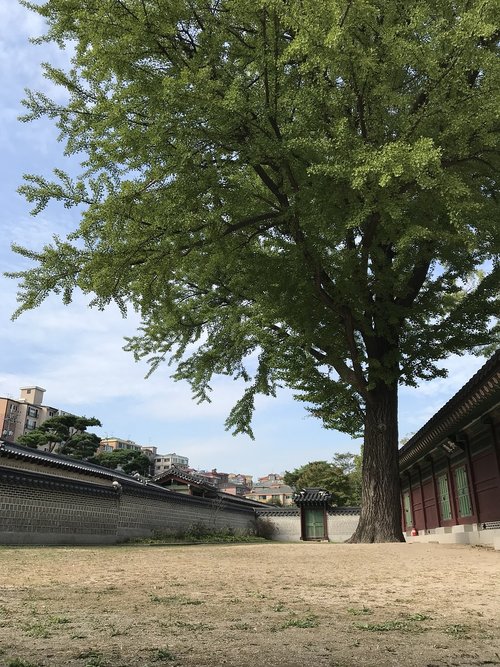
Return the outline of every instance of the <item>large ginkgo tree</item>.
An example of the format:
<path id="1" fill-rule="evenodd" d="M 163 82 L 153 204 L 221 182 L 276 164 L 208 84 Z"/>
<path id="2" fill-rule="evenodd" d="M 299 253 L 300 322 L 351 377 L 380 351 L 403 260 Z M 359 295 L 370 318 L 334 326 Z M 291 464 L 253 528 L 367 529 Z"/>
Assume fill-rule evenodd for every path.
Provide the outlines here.
<path id="1" fill-rule="evenodd" d="M 496 0 L 50 0 L 25 4 L 47 20 L 46 39 L 75 50 L 67 71 L 45 64 L 45 75 L 68 93 L 64 104 L 35 91 L 27 94 L 27 120 L 49 115 L 58 125 L 67 153 L 83 156 L 81 175 L 72 179 L 58 167 L 52 180 L 29 174 L 21 190 L 38 213 L 53 198 L 82 212 L 79 229 L 41 249 L 14 249 L 33 260 L 33 267 L 20 273 L 20 310 L 37 307 L 50 292 L 59 292 L 67 303 L 75 287 L 90 295 L 91 303 L 101 308 L 112 301 L 140 312 L 143 326 L 127 348 L 156 365 L 166 358 L 175 365 L 175 377 L 189 381 L 197 398 L 205 399 L 214 373 L 243 378 L 248 387 L 228 417 L 228 428 L 248 433 L 256 393 L 273 394 L 279 385 L 288 386 L 327 427 L 364 435 L 361 518 L 353 542 L 401 540 L 398 465 L 398 387 L 442 375 L 438 362 L 450 354 L 474 350 L 498 341 L 499 283 L 498 253 L 500 244 L 498 193 L 500 81 L 499 45 L 500 5 Z"/>

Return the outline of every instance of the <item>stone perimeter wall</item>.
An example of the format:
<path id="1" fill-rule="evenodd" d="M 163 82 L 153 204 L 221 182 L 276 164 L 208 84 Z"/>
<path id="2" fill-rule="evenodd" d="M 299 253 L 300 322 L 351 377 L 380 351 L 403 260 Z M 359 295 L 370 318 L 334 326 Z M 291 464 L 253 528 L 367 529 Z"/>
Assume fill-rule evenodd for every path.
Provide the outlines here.
<path id="1" fill-rule="evenodd" d="M 153 490 L 123 486 L 120 493 L 92 483 L 73 483 L 57 477 L 39 476 L 27 472 L 22 475 L 0 475 L 0 544 L 26 545 L 111 544 L 135 537 L 149 537 L 155 531 L 173 532 L 186 529 L 198 521 L 211 529 L 231 528 L 237 532 L 246 532 L 254 518 L 253 507 L 231 507 L 230 503 Z"/>
<path id="2" fill-rule="evenodd" d="M 263 508 L 247 505 L 237 499 L 205 499 L 172 492 L 152 485 L 144 485 L 130 479 L 120 478 L 120 491 L 115 491 L 112 486 L 113 475 L 102 478 L 88 470 L 64 470 L 40 463 L 1 456 L 0 464 L 0 544 L 23 545 L 114 544 L 131 538 L 149 537 L 155 532 L 184 532 L 194 524 L 201 523 L 210 530 L 230 528 L 237 532 L 247 532 L 259 515 L 269 519 L 277 528 L 273 540 L 298 542 L 301 536 L 299 508 Z M 356 511 L 337 508 L 328 511 L 328 534 L 331 542 L 344 542 L 355 530 L 359 517 Z"/>
<path id="3" fill-rule="evenodd" d="M 294 509 L 274 510 L 257 510 L 257 516 L 267 519 L 275 525 L 276 532 L 272 540 L 286 542 L 298 542 L 301 538 L 301 533 L 300 514 L 299 509 Z M 328 529 L 328 537 L 330 542 L 344 542 L 352 536 L 359 522 L 359 510 L 358 512 L 334 508 L 328 511 L 327 523 Z"/>

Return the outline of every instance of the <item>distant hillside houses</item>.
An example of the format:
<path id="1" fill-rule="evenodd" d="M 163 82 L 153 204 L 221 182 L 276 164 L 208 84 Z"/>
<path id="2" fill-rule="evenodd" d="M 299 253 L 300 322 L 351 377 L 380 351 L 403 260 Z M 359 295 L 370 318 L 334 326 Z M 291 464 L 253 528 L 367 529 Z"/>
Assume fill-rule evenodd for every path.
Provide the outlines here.
<path id="1" fill-rule="evenodd" d="M 289 486 L 284 483 L 284 479 L 281 474 L 271 473 L 263 477 L 258 478 L 257 482 L 250 491 L 246 494 L 246 498 L 278 506 L 291 506 L 293 503 L 293 496 L 294 490 Z"/>
<path id="2" fill-rule="evenodd" d="M 198 470 L 190 467 L 188 457 L 173 452 L 166 454 L 159 453 L 158 446 L 141 445 L 130 439 L 113 436 L 102 438 L 96 454 L 124 450 L 132 450 L 147 456 L 151 461 L 150 475 L 156 477 L 172 468 L 185 471 L 205 480 L 222 492 L 229 494 L 252 499 L 260 496 L 259 500 L 273 504 L 282 505 L 291 505 L 292 490 L 285 485 L 281 474 L 271 473 L 262 477 L 254 484 L 252 475 L 239 472 L 221 472 L 214 468 L 210 470 Z M 31 385 L 20 388 L 20 398 L 0 397 L 0 423 L 1 429 L 0 438 L 14 443 L 22 436 L 41 426 L 47 419 L 61 415 L 67 415 L 71 413 L 44 403 L 45 389 L 37 385 Z"/>
<path id="3" fill-rule="evenodd" d="M 142 453 L 150 457 L 152 464 L 151 475 L 156 478 L 172 471 L 177 473 L 181 471 L 189 475 L 193 475 L 200 480 L 204 480 L 212 486 L 222 492 L 242 497 L 249 493 L 253 486 L 253 479 L 251 474 L 218 472 L 216 468 L 209 471 L 205 470 L 198 470 L 189 466 L 189 458 L 176 453 L 158 454 L 158 447 L 139 445 L 131 440 L 113 437 L 102 439 L 99 451 L 108 452 L 116 450 L 131 449 Z M 269 478 L 280 477 L 273 474 Z"/>

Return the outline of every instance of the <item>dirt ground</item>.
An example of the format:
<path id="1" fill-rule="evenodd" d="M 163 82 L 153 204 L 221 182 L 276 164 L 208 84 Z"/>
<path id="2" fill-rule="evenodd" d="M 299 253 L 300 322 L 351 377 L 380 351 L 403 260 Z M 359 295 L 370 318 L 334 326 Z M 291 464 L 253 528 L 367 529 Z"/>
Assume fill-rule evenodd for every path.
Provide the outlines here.
<path id="1" fill-rule="evenodd" d="M 473 547 L 411 544 L 369 545 L 268 543 L 264 544 L 172 546 L 131 546 L 92 548 L 0 548 L 0 666 L 5 667 L 63 666 L 80 667 L 145 667 L 172 666 L 221 667 L 378 666 L 393 665 L 425 667 L 500 665 L 500 552 Z"/>

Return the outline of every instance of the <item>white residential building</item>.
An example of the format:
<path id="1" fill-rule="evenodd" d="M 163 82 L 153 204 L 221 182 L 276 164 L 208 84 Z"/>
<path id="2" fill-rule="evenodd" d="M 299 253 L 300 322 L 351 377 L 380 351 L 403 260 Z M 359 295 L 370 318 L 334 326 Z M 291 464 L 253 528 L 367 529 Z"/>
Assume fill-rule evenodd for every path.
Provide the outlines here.
<path id="1" fill-rule="evenodd" d="M 169 468 L 174 466 L 178 468 L 189 468 L 189 458 L 173 453 L 164 455 L 156 455 L 154 462 L 155 463 L 154 474 L 157 475 L 163 472 Z"/>

